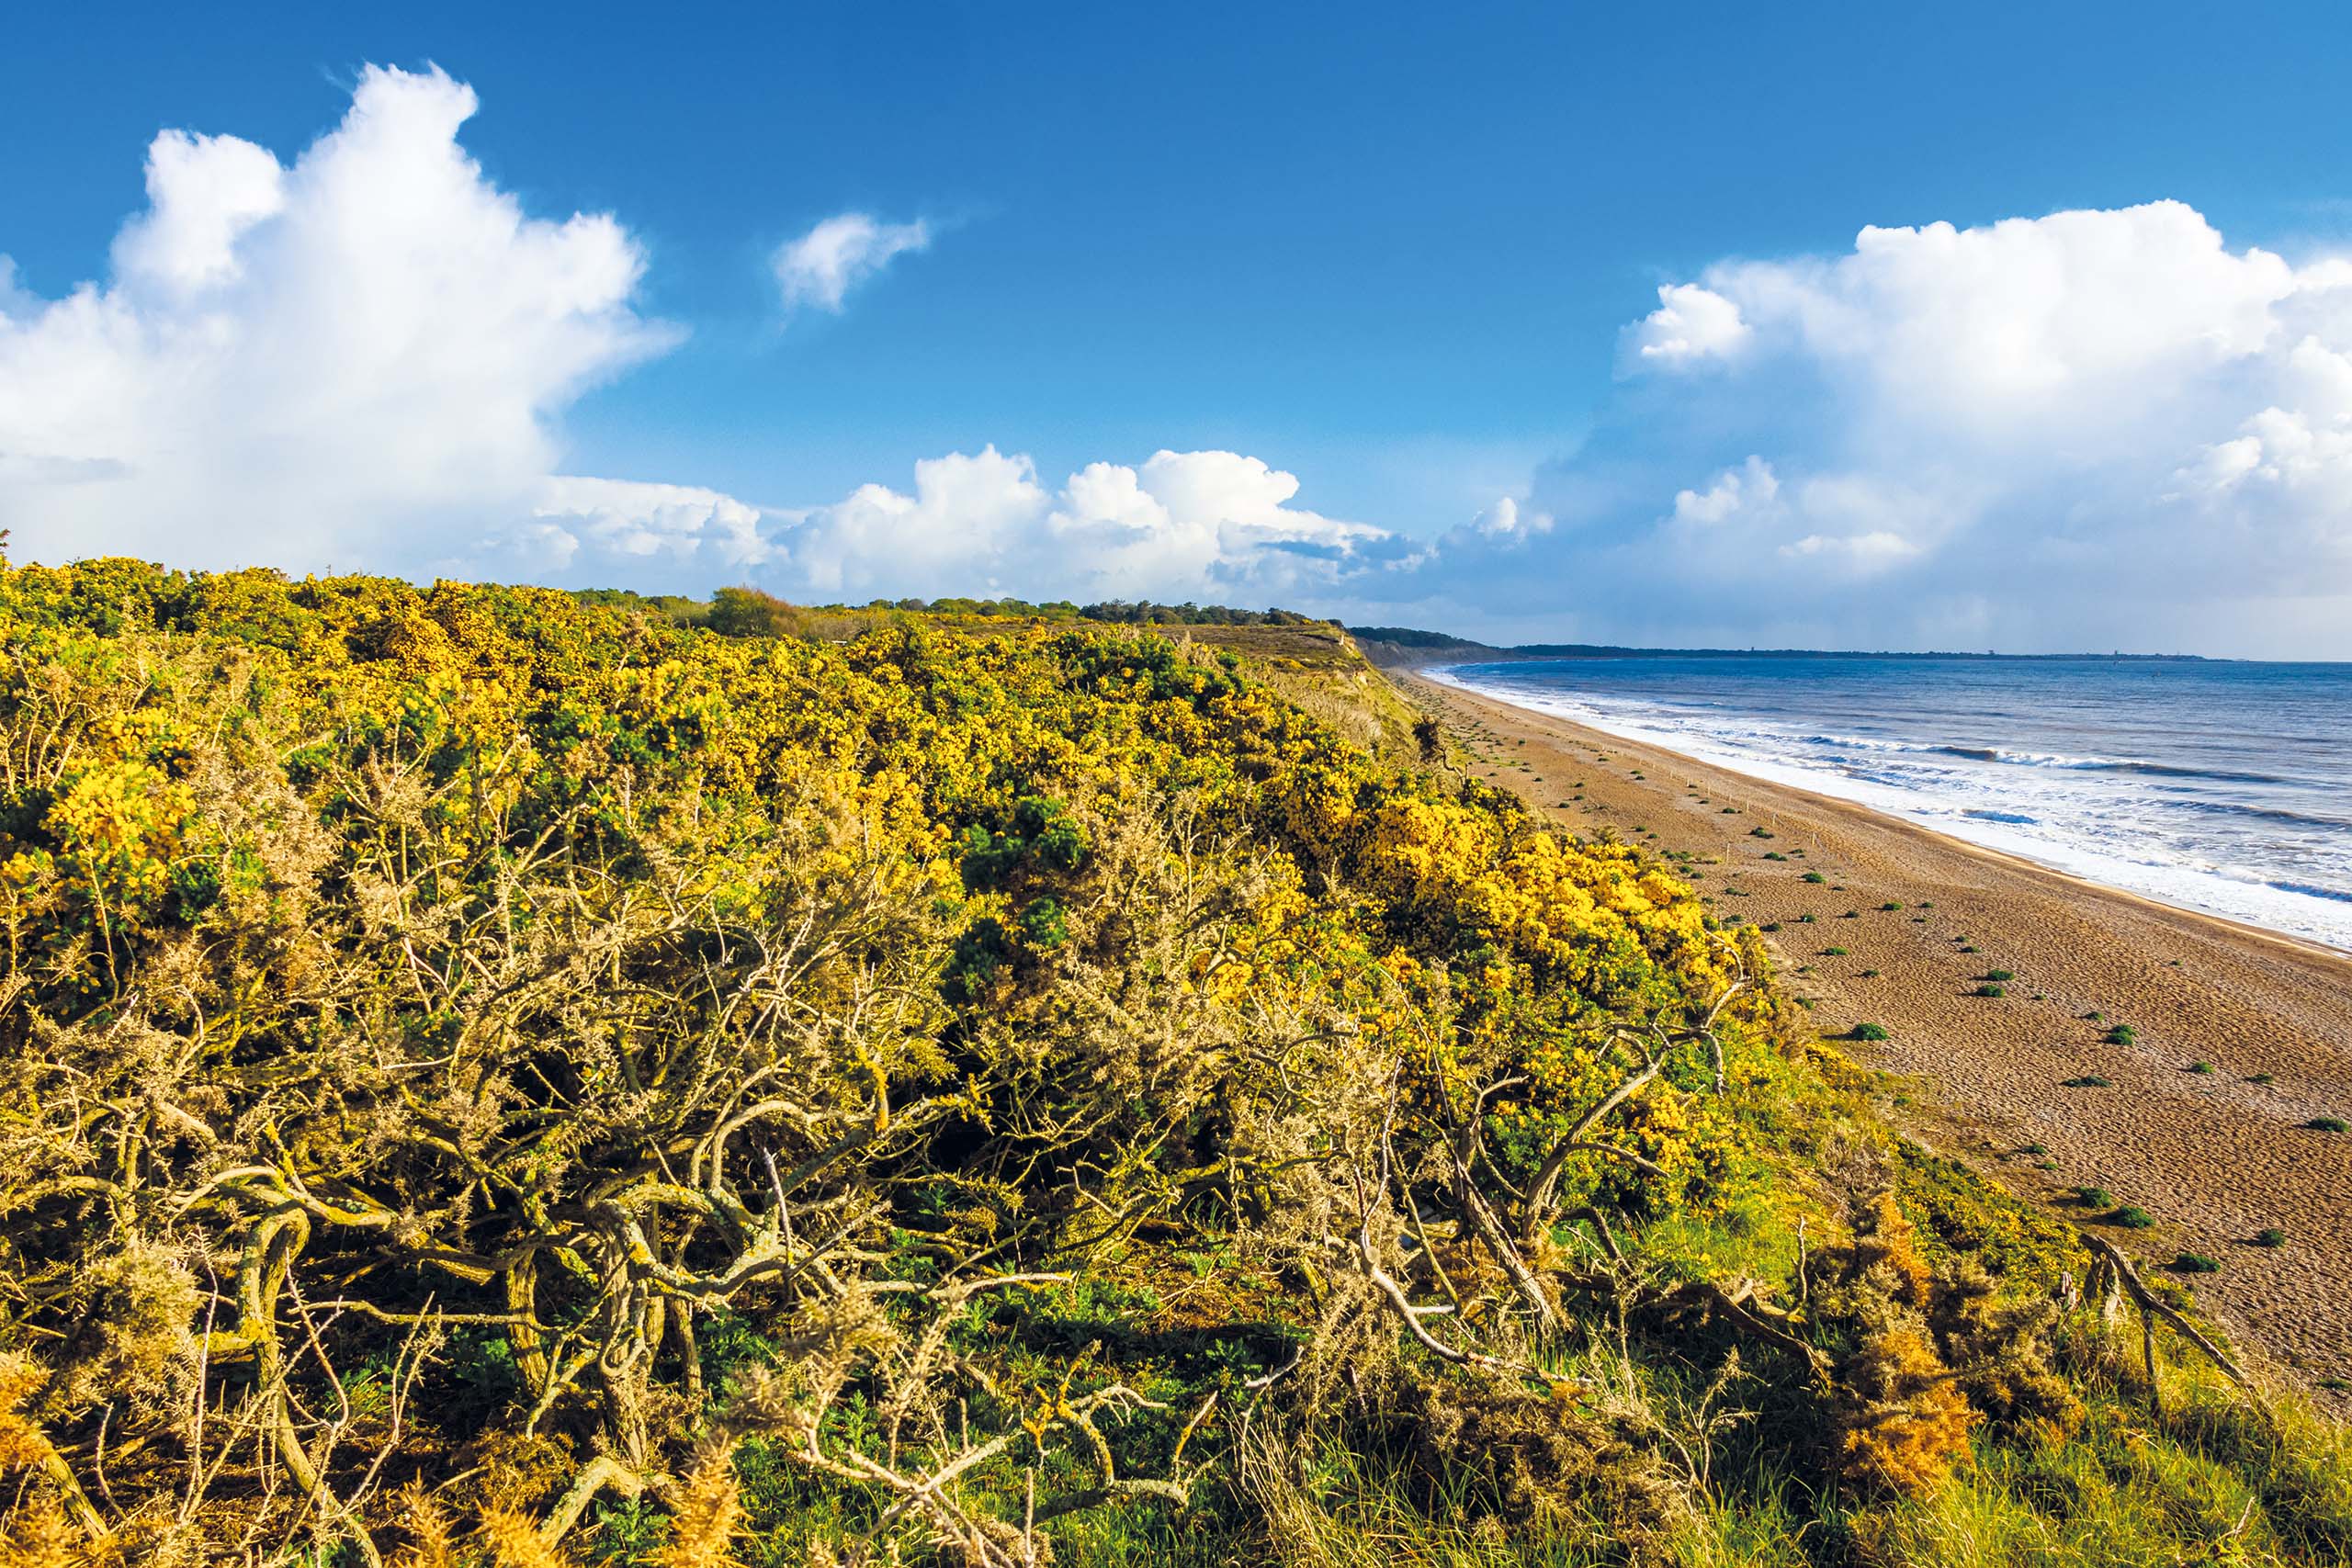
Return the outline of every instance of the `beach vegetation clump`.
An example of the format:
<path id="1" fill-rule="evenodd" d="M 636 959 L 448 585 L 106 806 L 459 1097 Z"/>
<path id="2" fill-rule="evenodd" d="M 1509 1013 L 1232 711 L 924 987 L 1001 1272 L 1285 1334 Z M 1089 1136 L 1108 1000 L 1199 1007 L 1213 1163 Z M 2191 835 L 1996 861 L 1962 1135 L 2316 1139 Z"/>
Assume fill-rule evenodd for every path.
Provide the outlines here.
<path id="1" fill-rule="evenodd" d="M 2332 1115 L 2322 1115 L 2311 1119 L 2303 1124 L 2307 1129 L 2323 1133 L 2342 1134 L 2352 1130 L 2352 1123 L 2343 1118 Z"/>
<path id="2" fill-rule="evenodd" d="M 1821 956 L 1837 957 L 1841 957 L 1849 955 L 1849 950 L 1841 946 L 1829 946 L 1821 950 Z"/>
<path id="3" fill-rule="evenodd" d="M 1849 1039 L 1864 1042 L 1884 1042 L 1891 1039 L 1891 1033 L 1883 1025 L 1874 1022 L 1862 1022 L 1855 1025 L 1849 1032 Z"/>
<path id="4" fill-rule="evenodd" d="M 2106 1043 L 2121 1046 L 2129 1046 L 2136 1043 L 2137 1037 L 2136 1031 L 2129 1024 L 2117 1024 L 2108 1030 L 2103 1038 Z"/>
<path id="5" fill-rule="evenodd" d="M 2208 1256 L 2189 1251 L 2179 1252 L 2170 1266 L 2174 1271 L 2188 1274 L 2211 1274 L 2221 1272 L 2222 1266 L 2219 1261 Z"/>
<path id="6" fill-rule="evenodd" d="M 2079 1529 L 2084 1506 L 2052 1474 L 2075 1434 L 2105 1477 L 2199 1477 L 2286 1560 L 2320 1560 L 2345 1472 L 2319 1438 L 2267 1428 L 2169 1326 L 2152 1334 L 2163 1414 L 2132 1371 L 2141 1343 L 2061 1303 L 2075 1233 L 1894 1134 L 1866 1076 L 1815 1029 L 1747 927 L 1713 926 L 1687 882 L 1629 847 L 1567 838 L 1494 786 L 1427 768 L 1389 690 L 1307 625 L 1203 622 L 1190 643 L 1080 616 L 897 607 L 856 613 L 731 599 L 724 622 L 538 589 L 172 571 L 112 561 L 0 571 L 0 921 L 12 948 L 0 1009 L 0 1557 L 42 1562 L 514 1563 L 1363 1562 L 1693 1562 L 1919 1561 L 1956 1507 L 2018 1521 L 2020 1539 Z M 2217 1532 L 2173 1493 L 2130 1516 L 2129 1561 L 2188 1561 Z"/>
<path id="7" fill-rule="evenodd" d="M 2016 976 L 2012 971 L 2001 968 L 1994 968 L 1986 971 L 1982 977 L 1986 982 L 2004 983 L 2015 980 Z"/>
<path id="8" fill-rule="evenodd" d="M 1904 904 L 1899 901 L 1889 900 L 1883 903 L 1880 907 L 1881 910 L 1886 912 L 1899 911 L 1905 908 Z"/>
<path id="9" fill-rule="evenodd" d="M 2274 1248 L 2284 1246 L 2289 1238 L 2287 1233 L 2283 1229 L 2276 1227 L 2265 1227 L 2256 1233 L 2250 1239 L 2251 1245 L 2266 1248 Z"/>
<path id="10" fill-rule="evenodd" d="M 2075 1189 L 2075 1200 L 2078 1205 L 2090 1208 L 2105 1209 L 2112 1206 L 2113 1199 L 2107 1190 L 2095 1186 L 2083 1186 Z"/>
<path id="11" fill-rule="evenodd" d="M 1978 998 L 1998 998 L 2006 996 L 2006 988 L 2003 985 L 1988 981 L 1978 984 L 1974 988 L 1973 994 Z"/>
<path id="12" fill-rule="evenodd" d="M 1818 885 L 1825 884 L 1827 880 L 1826 875 L 1818 872 L 1809 870 L 1803 874 L 1801 880 L 1808 885 Z"/>
<path id="13" fill-rule="evenodd" d="M 2130 1229 L 2152 1229 L 2156 1224 L 2154 1217 L 2143 1208 L 2127 1204 L 2118 1208 L 2107 1216 L 2108 1222 L 2120 1227 Z"/>
<path id="14" fill-rule="evenodd" d="M 2186 1070 L 2193 1074 L 2201 1075 L 2211 1075 L 2216 1070 L 2211 1063 L 2200 1060 L 2191 1063 Z"/>
<path id="15" fill-rule="evenodd" d="M 2103 1077 L 2096 1075 L 2082 1075 L 2064 1081 L 2062 1087 L 2102 1089 L 2111 1087 L 2110 1080 Z"/>

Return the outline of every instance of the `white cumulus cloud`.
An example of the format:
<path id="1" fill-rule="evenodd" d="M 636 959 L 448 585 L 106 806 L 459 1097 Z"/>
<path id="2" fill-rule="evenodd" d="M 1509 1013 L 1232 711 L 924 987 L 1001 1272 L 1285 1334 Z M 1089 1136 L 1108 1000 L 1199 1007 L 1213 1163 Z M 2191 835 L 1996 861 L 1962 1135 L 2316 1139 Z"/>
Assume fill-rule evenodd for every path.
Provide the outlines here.
<path id="1" fill-rule="evenodd" d="M 813 308 L 838 315 L 852 290 L 877 275 L 898 255 L 927 250 L 933 236 L 930 225 L 922 220 L 903 223 L 884 222 L 864 212 L 846 212 L 821 220 L 804 234 L 779 246 L 772 261 L 786 312 Z"/>
<path id="2" fill-rule="evenodd" d="M 1660 308 L 1626 331 L 1630 362 L 1637 366 L 1644 363 L 1679 367 L 1709 359 L 1724 359 L 1735 355 L 1754 335 L 1735 302 L 1724 295 L 1696 285 L 1683 284 L 1659 287 Z"/>
<path id="3" fill-rule="evenodd" d="M 643 250 L 611 216 L 534 217 L 489 180 L 458 141 L 476 96 L 443 73 L 367 69 L 345 117 L 290 163 L 237 137 L 164 131 L 148 152 L 146 209 L 127 221 L 113 246 L 111 276 L 48 301 L 0 286 L 0 513 L 19 559 L 137 553 L 185 566 L 458 570 L 529 535 L 542 559 L 616 558 L 708 541 L 716 562 L 756 560 L 762 546 L 740 502 L 666 487 L 558 479 L 560 415 L 585 389 L 673 345 L 679 333 L 635 310 Z"/>
<path id="4" fill-rule="evenodd" d="M 1091 462 L 1050 491 L 1040 480 L 1032 458 L 988 448 L 917 462 L 911 492 L 867 483 L 834 504 L 809 509 L 777 536 L 791 563 L 775 581 L 808 596 L 848 599 L 1001 593 L 1033 599 L 1203 598 L 1257 604 L 1327 594 L 1396 555 L 1402 542 L 1384 530 L 1295 506 L 1299 479 L 1254 457 L 1226 451 L 1158 452 L 1138 465 Z"/>
<path id="5" fill-rule="evenodd" d="M 1532 497 L 1562 520 L 1545 558 L 1556 570 L 1495 581 L 1523 624 L 1577 616 L 1596 639 L 2143 649 L 2352 657 L 2352 257 L 2288 257 L 2230 243 L 2190 206 L 2163 202 L 1981 224 L 1865 228 L 1844 254 L 1724 262 L 1660 291 L 1658 308 L 1625 329 L 1619 366 L 1637 381 L 1606 437 L 1540 475 Z M 1603 572 L 1617 588 L 1601 603 L 1536 602 L 1542 583 L 1589 582 Z"/>

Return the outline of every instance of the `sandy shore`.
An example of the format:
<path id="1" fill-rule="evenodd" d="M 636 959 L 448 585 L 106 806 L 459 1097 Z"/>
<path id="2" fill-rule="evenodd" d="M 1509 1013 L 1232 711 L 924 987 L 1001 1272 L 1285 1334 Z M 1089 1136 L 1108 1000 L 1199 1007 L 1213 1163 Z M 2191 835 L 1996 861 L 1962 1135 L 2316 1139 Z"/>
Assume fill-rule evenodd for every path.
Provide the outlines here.
<path id="1" fill-rule="evenodd" d="M 2154 1263 L 2191 1251 L 2220 1260 L 2222 1271 L 2194 1281 L 2199 1299 L 2238 1336 L 2315 1387 L 2352 1376 L 2352 1135 L 2309 1129 L 2313 1117 L 2352 1117 L 2352 959 L 2294 941 L 2169 908 L 1971 846 L 1860 807 L 1762 781 L 1407 674 L 1409 686 L 1444 706 L 1480 777 L 1511 787 L 1556 820 L 1696 856 L 1690 869 L 1716 911 L 1767 925 L 1784 975 L 1830 1035 L 1867 1021 L 1885 1026 L 1890 1041 L 1848 1047 L 1862 1061 L 1917 1082 L 1900 1115 L 1941 1151 L 1968 1157 L 2008 1187 L 2079 1221 L 2075 1189 L 2093 1185 L 2158 1217 L 2156 1230 L 2104 1232 Z M 1997 999 L 1974 994 L 1992 970 L 2013 972 Z M 2287 1234 L 2283 1246 L 2260 1247 L 2251 1238 L 2272 1226 Z M 2115 1022 L 2136 1032 L 2130 1046 L 2102 1039 Z"/>

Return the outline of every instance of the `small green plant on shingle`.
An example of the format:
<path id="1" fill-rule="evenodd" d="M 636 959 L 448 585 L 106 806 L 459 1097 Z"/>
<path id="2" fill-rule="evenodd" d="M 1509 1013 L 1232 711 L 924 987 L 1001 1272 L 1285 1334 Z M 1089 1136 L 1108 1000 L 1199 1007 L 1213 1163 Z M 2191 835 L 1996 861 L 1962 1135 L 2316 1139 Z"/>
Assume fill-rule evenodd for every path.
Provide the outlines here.
<path id="1" fill-rule="evenodd" d="M 2035 1168 L 2046 1171 L 2052 1171 L 2058 1168 L 2056 1162 L 2045 1159 L 2036 1162 Z"/>
<path id="2" fill-rule="evenodd" d="M 2136 1043 L 2136 1032 L 2131 1025 L 2119 1024 L 2109 1029 L 2103 1038 L 2107 1043 L 2129 1047 Z"/>
<path id="3" fill-rule="evenodd" d="M 2330 1115 L 2324 1115 L 2308 1120 L 2303 1125 L 2310 1130 L 2331 1134 L 2342 1134 L 2352 1130 L 2352 1123 L 2348 1123 L 2345 1119 Z"/>
<path id="4" fill-rule="evenodd" d="M 2191 1064 L 2187 1070 L 2192 1074 L 2204 1075 L 2211 1075 L 2216 1070 L 2210 1062 L 2198 1061 Z"/>
<path id="5" fill-rule="evenodd" d="M 1781 929 L 1779 920 L 1762 922 L 1759 929 L 1767 932 L 1777 931 Z"/>
<path id="6" fill-rule="evenodd" d="M 2274 1248 L 2283 1246 L 2288 1239 L 2287 1233 L 2282 1229 L 2276 1227 L 2267 1227 L 2256 1232 L 2251 1239 L 2251 1244 L 2258 1247 Z"/>
<path id="7" fill-rule="evenodd" d="M 1816 923 L 1816 917 L 1809 912 L 1797 916 L 1798 923 Z"/>
<path id="8" fill-rule="evenodd" d="M 2153 1228 L 2156 1224 L 2155 1218 L 2145 1210 L 2134 1205 L 2123 1205 L 2108 1216 L 2109 1222 L 2122 1228 L 2136 1229 Z"/>
<path id="9" fill-rule="evenodd" d="M 1880 907 L 1881 910 L 1886 912 L 1899 911 L 1905 907 L 1899 901 L 1889 900 L 1882 903 Z"/>
<path id="10" fill-rule="evenodd" d="M 1928 909 L 1932 908 L 1934 905 L 1932 900 L 1921 900 L 1917 907 L 1922 909 Z"/>
<path id="11" fill-rule="evenodd" d="M 1883 1042 L 1890 1039 L 1891 1035 L 1884 1026 L 1874 1022 L 1865 1022 L 1855 1025 L 1849 1036 L 1856 1041 L 1873 1042 Z"/>
<path id="12" fill-rule="evenodd" d="M 2006 969 L 1995 968 L 1986 971 L 1982 977 L 1986 981 L 1998 983 L 2013 981 L 2016 977 L 2013 972 Z"/>
<path id="13" fill-rule="evenodd" d="M 1840 957 L 1849 955 L 1849 950 L 1842 946 L 1830 946 L 1821 950 L 1821 956 Z"/>
<path id="14" fill-rule="evenodd" d="M 1749 829 L 1749 836 L 1760 839 L 1768 840 L 1777 837 L 1772 831 L 1760 826 Z"/>
<path id="15" fill-rule="evenodd" d="M 2083 1075 L 2064 1081 L 2061 1087 L 2101 1089 L 2110 1087 L 2110 1080 L 2097 1075 Z"/>
<path id="16" fill-rule="evenodd" d="M 1767 851 L 1762 858 L 1768 861 L 1785 862 L 1787 857 L 1780 852 L 1774 851 Z"/>
<path id="17" fill-rule="evenodd" d="M 2216 1260 L 2204 1255 L 2185 1251 L 2178 1254 L 2171 1266 L 2176 1272 L 2196 1274 L 2213 1274 L 2221 1271 L 2221 1264 Z"/>
<path id="18" fill-rule="evenodd" d="M 1979 984 L 1974 990 L 1974 995 L 1980 998 L 1998 998 L 2006 996 L 2006 989 L 2002 985 L 1987 982 Z"/>
<path id="19" fill-rule="evenodd" d="M 1980 950 L 1973 944 L 1963 944 L 1957 950 L 1963 953 L 1975 953 Z"/>
<path id="20" fill-rule="evenodd" d="M 1859 977 L 1869 978 L 1880 977 L 1881 972 L 1874 968 L 1861 970 Z"/>
<path id="21" fill-rule="evenodd" d="M 1827 879 L 1824 874 L 1815 871 L 1806 871 L 1800 879 L 1806 884 L 1818 885 L 1826 883 Z"/>
<path id="22" fill-rule="evenodd" d="M 2251 1084 L 2257 1085 L 2268 1085 L 2275 1081 L 2274 1076 L 2267 1072 L 2260 1072 L 2249 1076 L 2246 1081 Z"/>
<path id="23" fill-rule="evenodd" d="M 2037 1142 L 2020 1145 L 2018 1153 L 2031 1156 L 2046 1156 L 2048 1151 L 2046 1146 Z"/>
<path id="24" fill-rule="evenodd" d="M 2099 1010 L 2090 1010 L 2082 1015 L 2085 1021 L 2096 1022 L 2104 1021 L 2104 1015 Z"/>
<path id="25" fill-rule="evenodd" d="M 1860 911 L 1856 909 L 1849 909 L 1838 918 L 1851 919 L 1860 918 Z"/>
<path id="26" fill-rule="evenodd" d="M 2113 1203 L 2111 1196 L 2106 1190 L 2094 1186 L 2083 1186 L 2075 1189 L 2075 1202 L 2084 1207 L 2104 1209 L 2111 1207 Z"/>

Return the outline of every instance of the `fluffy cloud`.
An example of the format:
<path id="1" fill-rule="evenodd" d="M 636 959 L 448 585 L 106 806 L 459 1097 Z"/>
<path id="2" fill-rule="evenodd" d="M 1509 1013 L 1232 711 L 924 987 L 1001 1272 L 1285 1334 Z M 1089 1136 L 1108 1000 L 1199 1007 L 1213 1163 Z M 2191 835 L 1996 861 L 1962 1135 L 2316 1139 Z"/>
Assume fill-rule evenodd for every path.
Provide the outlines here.
<path id="1" fill-rule="evenodd" d="M 837 503 L 807 511 L 777 536 L 791 563 L 775 581 L 813 597 L 849 599 L 1001 592 L 1027 598 L 1203 598 L 1260 603 L 1329 596 L 1399 554 L 1403 544 L 1388 532 L 1294 506 L 1298 479 L 1251 457 L 1224 451 L 1159 452 L 1139 465 L 1092 462 L 1048 492 L 1028 456 L 1001 454 L 991 446 L 977 455 L 955 455 L 917 463 L 911 493 L 868 483 Z"/>
<path id="2" fill-rule="evenodd" d="M 1533 495 L 1562 520 L 1549 557 L 1559 581 L 1605 570 L 1620 590 L 1581 616 L 1581 631 L 1614 637 L 2067 648 L 2120 646 L 2352 656 L 2352 261 L 2233 248 L 2192 208 L 2164 202 L 1972 227 L 1867 228 L 1841 256 L 1729 261 L 1660 291 L 1658 308 L 1625 330 L 1619 366 L 1631 378 L 1614 424 L 1539 478 Z M 1521 625 L 1578 613 L 1498 583 Z"/>
<path id="3" fill-rule="evenodd" d="M 849 292 L 882 271 L 898 255 L 927 250 L 933 234 L 925 220 L 887 224 L 865 213 L 847 212 L 821 220 L 805 234 L 780 246 L 772 259 L 786 313 L 811 308 L 840 314 Z"/>
<path id="4" fill-rule="evenodd" d="M 335 565 L 417 570 L 481 560 L 486 541 L 532 545 L 544 559 L 610 546 L 624 558 L 653 540 L 715 539 L 718 559 L 749 559 L 739 503 L 708 501 L 697 524 L 686 491 L 550 479 L 558 461 L 560 414 L 588 388 L 670 346 L 680 335 L 631 306 L 645 263 L 640 248 L 610 216 L 535 219 L 488 180 L 457 141 L 475 95 L 445 74 L 367 70 L 343 121 L 289 164 L 238 138 L 164 131 L 149 149 L 146 209 L 124 226 L 113 248 L 111 278 L 48 302 L 0 286 L 0 514 L 20 559 L 127 552 L 198 567 L 266 562 L 297 570 Z"/>
<path id="5" fill-rule="evenodd" d="M 1676 366 L 1711 359 L 1729 359 L 1737 354 L 1753 336 L 1751 328 L 1742 320 L 1738 306 L 1724 296 L 1705 288 L 1688 284 L 1662 286 L 1657 290 L 1660 307 L 1626 332 L 1628 368 L 1648 364 Z"/>

